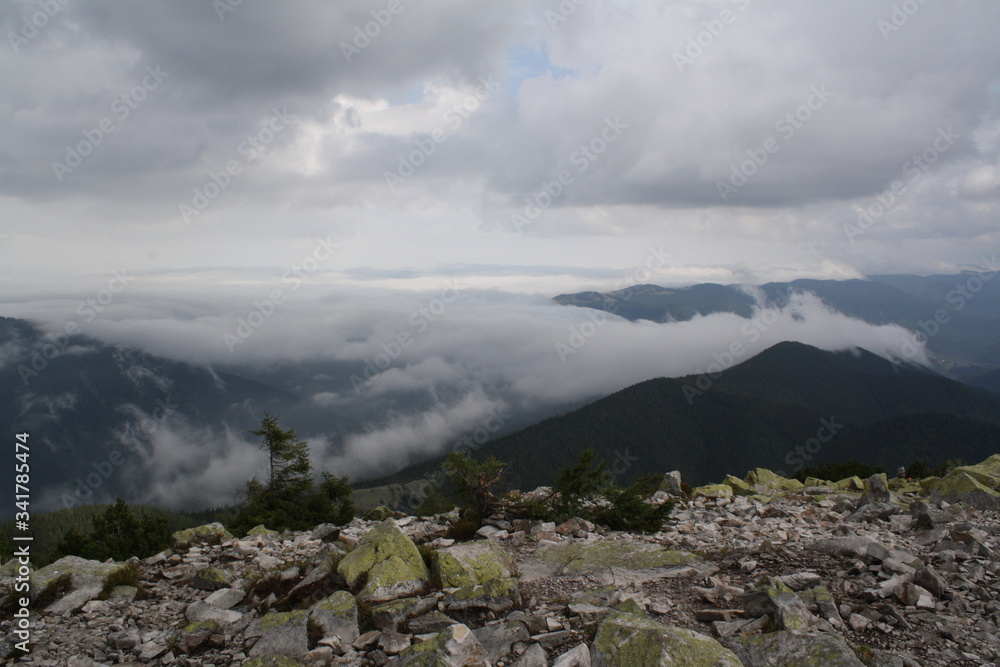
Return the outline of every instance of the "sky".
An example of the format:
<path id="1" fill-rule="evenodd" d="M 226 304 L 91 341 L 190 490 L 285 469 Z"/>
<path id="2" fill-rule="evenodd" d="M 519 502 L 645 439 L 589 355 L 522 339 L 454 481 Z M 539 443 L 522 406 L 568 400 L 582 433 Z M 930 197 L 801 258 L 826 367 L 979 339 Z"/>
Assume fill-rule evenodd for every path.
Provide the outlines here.
<path id="1" fill-rule="evenodd" d="M 860 1 L 809 3 L 750 0 L 676 2 L 576 0 L 496 3 L 428 2 L 128 2 L 39 0 L 3 3 L 0 58 L 0 277 L 21 291 L 64 290 L 122 267 L 151 280 L 169 281 L 197 269 L 229 269 L 230 280 L 253 280 L 245 270 L 287 268 L 312 250 L 318 238 L 334 240 L 341 252 L 321 270 L 337 283 L 413 289 L 432 276 L 462 274 L 474 285 L 550 295 L 584 286 L 606 285 L 643 262 L 650 246 L 672 254 L 651 283 L 752 282 L 799 277 L 845 278 L 882 272 L 948 273 L 970 265 L 998 245 L 996 218 L 1000 183 L 1000 45 L 995 38 L 1000 8 L 988 0 L 950 3 Z"/>
<path id="2" fill-rule="evenodd" d="M 755 284 L 804 278 L 848 279 L 887 273 L 953 273 L 978 266 L 1000 249 L 1000 39 L 1000 3 L 861 0 L 815 3 L 774 0 L 552 0 L 475 3 L 452 0 L 200 1 L 14 0 L 0 5 L 0 315 L 26 317 L 55 332 L 74 321 L 86 335 L 203 365 L 293 363 L 319 359 L 367 364 L 405 333 L 413 340 L 357 392 L 335 381 L 305 400 L 343 410 L 393 391 L 427 389 L 435 400 L 425 411 L 391 415 L 334 443 L 329 433 L 307 434 L 339 468 L 362 474 L 388 453 L 401 459 L 434 450 L 489 418 L 490 410 L 557 405 L 600 395 L 653 376 L 702 372 L 738 340 L 754 351 L 788 338 L 835 350 L 857 345 L 896 356 L 905 331 L 853 321 L 806 297 L 777 310 L 767 333 L 751 346 L 740 331 L 746 322 L 721 314 L 679 324 L 630 323 L 612 316 L 598 328 L 585 310 L 553 306 L 554 294 L 634 285 Z"/>

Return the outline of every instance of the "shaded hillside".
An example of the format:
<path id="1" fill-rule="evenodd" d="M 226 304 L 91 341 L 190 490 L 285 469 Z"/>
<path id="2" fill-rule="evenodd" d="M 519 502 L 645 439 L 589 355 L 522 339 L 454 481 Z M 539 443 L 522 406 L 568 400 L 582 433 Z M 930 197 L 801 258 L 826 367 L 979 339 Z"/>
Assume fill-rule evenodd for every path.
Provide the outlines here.
<path id="1" fill-rule="evenodd" d="M 172 428 L 195 429 L 218 434 L 221 441 L 227 427 L 243 430 L 257 425 L 262 409 L 277 410 L 294 398 L 291 394 L 251 380 L 158 357 L 132 348 L 107 345 L 80 335 L 60 340 L 43 334 L 27 322 L 2 317 L 0 327 L 0 422 L 15 432 L 29 434 L 33 508 L 37 511 L 69 507 L 77 503 L 111 502 L 117 496 L 133 498 L 141 494 L 148 471 L 147 460 L 153 438 Z M 11 479 L 15 460 L 11 455 L 0 462 L 0 473 Z M 5 517 L 13 512 L 13 498 L 6 505 Z"/>
<path id="2" fill-rule="evenodd" d="M 582 450 L 589 447 L 608 462 L 622 484 L 642 474 L 677 469 L 694 485 L 760 466 L 786 471 L 817 461 L 855 458 L 887 466 L 905 465 L 917 458 L 934 461 L 957 457 L 977 461 L 991 454 L 1000 440 L 1000 398 L 916 368 L 894 366 L 871 353 L 831 353 L 797 343 L 782 343 L 730 370 L 699 395 L 691 393 L 700 378 L 656 379 L 634 385 L 579 409 L 485 444 L 475 452 L 476 459 L 493 456 L 510 463 L 507 477 L 511 486 L 526 488 L 551 483 L 558 469 L 576 462 Z M 435 459 L 365 485 L 407 482 L 434 474 L 442 460 Z M 800 453 L 809 445 L 813 459 L 800 460 Z"/>

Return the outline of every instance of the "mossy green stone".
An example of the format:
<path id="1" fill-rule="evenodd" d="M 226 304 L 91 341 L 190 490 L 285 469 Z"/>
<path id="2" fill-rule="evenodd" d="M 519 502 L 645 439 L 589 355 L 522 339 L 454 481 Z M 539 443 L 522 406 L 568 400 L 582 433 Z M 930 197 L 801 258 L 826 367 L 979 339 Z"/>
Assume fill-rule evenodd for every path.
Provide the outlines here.
<path id="1" fill-rule="evenodd" d="M 732 488 L 734 495 L 745 496 L 753 495 L 755 492 L 754 488 L 743 480 L 728 474 L 722 483 Z"/>
<path id="2" fill-rule="evenodd" d="M 712 498 L 730 498 L 734 496 L 734 488 L 725 484 L 710 484 L 708 485 L 700 486 L 693 489 L 692 494 L 693 498 L 703 497 Z"/>
<path id="3" fill-rule="evenodd" d="M 779 666 L 812 667 L 865 667 L 845 642 L 838 637 L 830 635 L 799 633 L 785 630 L 771 633 L 748 635 L 735 638 L 727 642 L 738 656 L 754 664 L 765 664 Z"/>
<path id="4" fill-rule="evenodd" d="M 742 667 L 743 663 L 730 651 L 711 638 L 688 629 L 663 625 L 642 614 L 612 610 L 601 622 L 592 646 L 593 650 L 599 653 L 602 663 L 610 667 L 627 667 L 663 665 L 683 665 L 713 667 Z"/>
<path id="5" fill-rule="evenodd" d="M 30 578 L 32 587 L 42 591 L 53 581 L 64 575 L 90 577 L 95 577 L 106 581 L 108 576 L 127 565 L 117 562 L 105 563 L 86 559 L 76 556 L 66 556 L 38 570 L 31 573 Z"/>
<path id="6" fill-rule="evenodd" d="M 234 538 L 219 521 L 192 528 L 177 531 L 171 535 L 171 542 L 174 549 L 186 549 L 195 544 L 217 545 Z"/>
<path id="7" fill-rule="evenodd" d="M 243 667 L 304 667 L 303 663 L 287 657 L 279 655 L 270 655 L 268 656 L 260 656 L 247 659 L 242 664 Z"/>
<path id="8" fill-rule="evenodd" d="M 783 477 L 767 469 L 762 468 L 758 468 L 749 472 L 745 478 L 745 482 L 752 487 L 757 488 L 757 486 L 783 491 L 794 491 L 804 488 L 803 483 L 797 480 Z"/>
<path id="9" fill-rule="evenodd" d="M 833 487 L 838 490 L 857 491 L 863 491 L 864 487 L 864 481 L 857 476 L 853 476 L 834 482 Z"/>
<path id="10" fill-rule="evenodd" d="M 677 567 L 702 562 L 702 557 L 688 552 L 664 549 L 643 542 L 607 541 L 606 542 L 574 543 L 555 545 L 547 545 L 539 549 L 536 554 L 541 560 L 561 565 L 566 572 L 582 572 L 615 567 L 634 570 Z"/>
<path id="11" fill-rule="evenodd" d="M 270 612 L 263 616 L 259 621 L 259 630 L 262 632 L 268 632 L 274 629 L 292 625 L 298 625 L 306 623 L 308 616 L 308 612 L 304 610 L 297 610 L 289 612 Z"/>
<path id="12" fill-rule="evenodd" d="M 442 587 L 463 587 L 480 585 L 495 579 L 510 578 L 512 574 L 507 564 L 508 558 L 505 552 L 488 542 L 476 542 L 436 550 L 431 554 L 432 570 L 435 582 Z"/>
<path id="13" fill-rule="evenodd" d="M 344 577 L 352 588 L 356 588 L 364 578 L 365 583 L 358 595 L 358 600 L 383 601 L 420 592 L 429 584 L 430 574 L 416 546 L 395 524 L 392 520 L 388 519 L 375 527 L 361 540 L 355 549 L 343 557 L 336 569 Z"/>
<path id="14" fill-rule="evenodd" d="M 188 634 L 197 632 L 203 630 L 207 630 L 214 633 L 222 631 L 222 627 L 215 619 L 208 619 L 200 621 L 194 622 L 183 628 L 183 632 Z"/>
<path id="15" fill-rule="evenodd" d="M 280 539 L 280 532 L 268 529 L 262 524 L 260 524 L 247 531 L 246 536 L 260 536 L 275 539 Z"/>
<path id="16" fill-rule="evenodd" d="M 823 480 L 815 477 L 808 477 L 804 480 L 803 484 L 807 487 L 833 486 L 833 483 L 827 480 Z"/>
<path id="17" fill-rule="evenodd" d="M 331 612 L 336 616 L 348 620 L 352 620 L 357 618 L 357 604 L 355 599 L 348 591 L 337 591 L 314 605 L 311 609 L 318 609 Z"/>

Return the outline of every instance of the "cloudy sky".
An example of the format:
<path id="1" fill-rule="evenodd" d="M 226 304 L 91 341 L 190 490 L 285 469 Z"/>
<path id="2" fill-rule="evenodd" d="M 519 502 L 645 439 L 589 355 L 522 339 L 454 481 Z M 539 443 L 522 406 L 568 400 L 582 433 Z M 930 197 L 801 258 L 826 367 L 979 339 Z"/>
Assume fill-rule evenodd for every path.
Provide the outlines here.
<path id="1" fill-rule="evenodd" d="M 986 0 L 944 4 L 861 0 L 829 3 L 752 0 L 681 2 L 592 0 L 486 3 L 399 0 L 364 2 L 128 2 L 40 0 L 3 3 L 0 64 L 0 276 L 20 289 L 65 288 L 124 266 L 134 273 L 169 281 L 194 268 L 283 270 L 312 252 L 319 237 L 339 244 L 338 256 L 321 267 L 332 281 L 406 288 L 432 276 L 462 274 L 475 285 L 552 294 L 580 285 L 604 284 L 644 262 L 651 245 L 672 254 L 655 275 L 657 283 L 748 282 L 803 276 L 845 277 L 882 272 L 948 272 L 976 263 L 983 250 L 996 249 L 1000 132 L 1000 6 Z M 859 228 L 859 210 L 877 205 L 879 194 L 889 203 Z"/>
<path id="2" fill-rule="evenodd" d="M 199 1 L 17 0 L 0 4 L 0 314 L 29 317 L 56 331 L 74 320 L 90 335 L 188 361 L 211 364 L 326 358 L 363 367 L 403 333 L 414 338 L 386 369 L 354 393 L 344 377 L 306 399 L 339 408 L 392 391 L 456 389 L 422 413 L 396 415 L 335 445 L 339 463 L 362 472 L 378 443 L 401 455 L 427 451 L 486 420 L 490 409 L 581 400 L 653 376 L 702 370 L 735 339 L 744 323 L 719 315 L 676 326 L 611 321 L 585 350 L 559 356 L 559 347 L 588 321 L 585 311 L 553 307 L 548 297 L 567 291 L 616 289 L 633 284 L 756 283 L 805 277 L 852 278 L 881 273 L 954 273 L 1000 250 L 997 217 L 1000 198 L 1000 5 L 990 0 L 955 2 L 865 0 L 813 3 L 773 0 L 508 0 L 490 3 L 451 0 Z M 833 349 L 858 344 L 891 355 L 901 331 L 850 321 L 807 299 L 783 311 L 759 346 L 789 337 Z M 238 324 L 256 311 L 273 323 L 242 339 Z"/>

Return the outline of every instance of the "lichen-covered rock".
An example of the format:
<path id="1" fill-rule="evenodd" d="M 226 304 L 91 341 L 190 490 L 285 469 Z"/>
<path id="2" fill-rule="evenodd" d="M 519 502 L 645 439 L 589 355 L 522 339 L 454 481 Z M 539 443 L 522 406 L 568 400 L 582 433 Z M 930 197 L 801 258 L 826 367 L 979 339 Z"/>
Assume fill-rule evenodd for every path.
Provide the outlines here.
<path id="1" fill-rule="evenodd" d="M 227 531 L 221 523 L 216 522 L 178 531 L 171 535 L 172 548 L 176 550 L 185 550 L 196 544 L 217 545 L 233 539 L 232 535 Z"/>
<path id="2" fill-rule="evenodd" d="M 115 562 L 104 563 L 75 556 L 66 556 L 30 574 L 30 596 L 33 601 L 38 600 L 41 595 L 46 599 L 46 611 L 54 615 L 78 610 L 86 603 L 96 598 L 103 590 L 107 577 L 125 565 Z M 60 589 L 56 595 L 56 587 Z"/>
<path id="3" fill-rule="evenodd" d="M 516 621 L 509 621 L 487 625 L 473 632 L 487 654 L 491 662 L 495 664 L 501 659 L 509 655 L 517 642 L 530 642 L 530 635 L 524 624 Z"/>
<path id="4" fill-rule="evenodd" d="M 891 551 L 881 544 L 869 538 L 857 536 L 844 537 L 821 540 L 811 546 L 812 550 L 834 556 L 859 558 L 868 564 L 879 563 L 891 557 Z"/>
<path id="5" fill-rule="evenodd" d="M 931 498 L 934 502 L 942 500 L 952 503 L 959 502 L 978 509 L 991 510 L 1000 510 L 1000 454 L 996 454 L 976 465 L 955 467 L 943 478 L 933 483 Z"/>
<path id="6" fill-rule="evenodd" d="M 742 667 L 742 663 L 734 653 L 711 638 L 688 629 L 663 625 L 642 614 L 616 609 L 609 612 L 601 623 L 591 648 L 591 662 L 594 667 L 634 667 L 640 665 L 679 665 L 723 667 Z"/>
<path id="7" fill-rule="evenodd" d="M 873 505 L 885 503 L 889 503 L 891 499 L 887 476 L 885 473 L 880 473 L 871 476 L 865 480 L 863 494 L 859 502 L 859 507 L 867 505 Z"/>
<path id="8" fill-rule="evenodd" d="M 241 663 L 243 667 L 304 667 L 303 663 L 293 659 L 278 655 L 253 657 Z"/>
<path id="9" fill-rule="evenodd" d="M 712 573 L 717 569 L 698 555 L 683 551 L 665 549 L 648 543 L 628 540 L 583 543 L 578 542 L 556 545 L 547 545 L 538 549 L 535 555 L 538 559 L 556 566 L 559 573 L 581 573 L 616 568 L 628 570 L 666 570 L 658 576 L 669 576 L 670 571 L 688 568 Z"/>
<path id="10" fill-rule="evenodd" d="M 416 546 L 396 525 L 392 519 L 387 519 L 368 532 L 355 549 L 346 555 L 337 566 L 337 570 L 354 590 L 360 589 L 357 596 L 358 601 L 379 602 L 420 594 L 429 588 L 430 574 Z"/>
<path id="11" fill-rule="evenodd" d="M 213 591 L 226 588 L 231 584 L 231 575 L 227 572 L 219 568 L 213 567 L 206 567 L 197 571 L 191 582 L 192 587 L 199 589 Z"/>
<path id="12" fill-rule="evenodd" d="M 432 554 L 431 559 L 432 573 L 436 584 L 445 587 L 466 587 L 485 583 L 492 579 L 513 577 L 511 562 L 507 554 L 490 542 L 486 540 L 456 545 L 436 550 Z"/>
<path id="13" fill-rule="evenodd" d="M 811 665 L 819 667 L 864 667 L 864 663 L 859 660 L 852 649 L 841 639 L 832 635 L 803 633 L 787 631 L 742 636 L 725 640 L 726 644 L 746 667 L 797 667 Z"/>
<path id="14" fill-rule="evenodd" d="M 813 623 L 814 619 L 802 599 L 787 586 L 775 578 L 768 577 L 763 584 L 754 591 L 749 598 L 746 606 L 747 612 L 751 617 L 768 616 L 771 620 L 774 628 L 781 630 L 804 630 Z"/>
<path id="15" fill-rule="evenodd" d="M 732 475 L 727 475 L 723 482 L 723 484 L 731 487 L 735 495 L 745 495 L 747 496 L 755 494 L 755 489 L 745 481 Z"/>
<path id="16" fill-rule="evenodd" d="M 833 487 L 838 490 L 851 491 L 864 491 L 864 481 L 855 475 L 838 481 L 833 483 Z"/>
<path id="17" fill-rule="evenodd" d="M 271 612 L 253 622 L 244 634 L 248 638 L 258 638 L 249 652 L 250 657 L 274 655 L 281 655 L 292 658 L 297 658 L 308 651 L 308 637 L 307 626 L 309 613 L 303 609 L 290 612 L 280 613 Z"/>
<path id="18" fill-rule="evenodd" d="M 384 632 L 399 632 L 401 627 L 410 619 L 421 616 L 436 608 L 437 604 L 437 597 L 412 598 L 404 598 L 378 604 L 371 608 L 370 613 L 372 623 L 375 627 Z M 443 627 L 433 631 L 440 631 Z"/>
<path id="19" fill-rule="evenodd" d="M 388 665 L 393 667 L 487 667 L 491 664 L 485 650 L 468 627 L 463 624 L 455 624 L 447 628 L 430 640 L 416 644 L 402 650 Z"/>
<path id="20" fill-rule="evenodd" d="M 776 491 L 795 491 L 804 488 L 803 483 L 797 480 L 783 477 L 767 469 L 761 468 L 757 468 L 750 471 L 745 478 L 745 482 L 759 492 L 764 493 Z"/>
<path id="21" fill-rule="evenodd" d="M 303 606 L 328 593 L 338 581 L 337 568 L 345 554 L 340 548 L 331 544 L 323 547 L 325 553 L 313 561 L 308 568 L 305 577 L 290 590 L 282 602 L 287 605 Z"/>
<path id="22" fill-rule="evenodd" d="M 731 498 L 734 494 L 734 488 L 726 484 L 710 484 L 693 488 L 692 497 L 697 498 L 701 497 L 712 498 Z"/>
<path id="23" fill-rule="evenodd" d="M 313 605 L 309 610 L 309 622 L 313 624 L 324 638 L 335 636 L 345 645 L 354 641 L 359 636 L 358 617 L 358 607 L 354 598 L 348 591 L 337 591 L 325 599 Z"/>
<path id="24" fill-rule="evenodd" d="M 260 524 L 247 531 L 246 535 L 249 537 L 263 537 L 275 540 L 280 540 L 280 533 L 277 531 L 268 529 L 262 524 Z"/>

